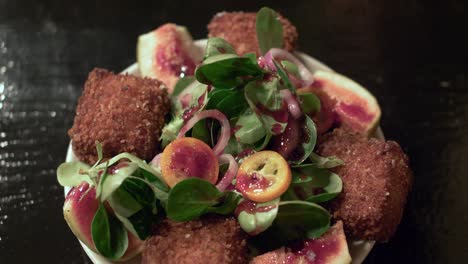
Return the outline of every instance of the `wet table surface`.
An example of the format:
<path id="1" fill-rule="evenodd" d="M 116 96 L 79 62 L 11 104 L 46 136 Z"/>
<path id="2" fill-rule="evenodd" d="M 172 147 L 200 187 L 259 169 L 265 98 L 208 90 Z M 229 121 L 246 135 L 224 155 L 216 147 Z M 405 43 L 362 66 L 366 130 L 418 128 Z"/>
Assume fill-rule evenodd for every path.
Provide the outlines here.
<path id="1" fill-rule="evenodd" d="M 468 122 L 468 44 L 466 32 L 468 18 L 468 5 L 460 1 L 397 1 L 330 0 L 304 1 L 275 1 L 269 5 L 287 16 L 297 27 L 300 34 L 299 48 L 367 87 L 379 100 L 383 113 L 381 124 L 387 138 L 398 141 L 410 156 L 415 180 L 403 221 L 394 237 L 389 243 L 377 245 L 365 263 L 468 263 L 468 194 Z M 212 15 L 221 10 L 256 10 L 268 2 L 256 1 L 205 1 L 191 4 L 176 0 L 150 1 L 46 1 L 0 0 L 0 263 L 85 263 L 89 262 L 62 217 L 63 190 L 56 181 L 55 169 L 64 159 L 69 139 L 66 133 L 72 124 L 76 103 L 88 72 L 97 66 L 118 72 L 135 61 L 136 37 L 169 20 L 188 27 L 194 38 L 205 38 L 206 26 Z"/>

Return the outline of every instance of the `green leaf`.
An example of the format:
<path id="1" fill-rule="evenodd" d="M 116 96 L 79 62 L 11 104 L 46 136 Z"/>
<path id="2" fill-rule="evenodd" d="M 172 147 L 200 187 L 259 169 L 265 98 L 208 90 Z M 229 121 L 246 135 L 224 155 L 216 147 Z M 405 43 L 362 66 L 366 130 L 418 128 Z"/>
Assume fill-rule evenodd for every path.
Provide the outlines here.
<path id="1" fill-rule="evenodd" d="M 275 11 L 267 7 L 263 7 L 257 12 L 256 21 L 256 30 L 259 47 L 262 53 L 265 54 L 269 49 L 274 48 L 283 48 L 283 27 L 278 15 Z"/>
<path id="2" fill-rule="evenodd" d="M 90 178 L 89 175 L 80 173 L 80 171 L 86 171 L 90 169 L 90 166 L 84 163 L 77 161 L 73 162 L 62 163 L 57 169 L 57 179 L 60 185 L 62 186 L 75 187 L 82 183 L 82 182 L 86 182 L 92 186 L 93 182 Z"/>
<path id="3" fill-rule="evenodd" d="M 206 48 L 205 52 L 205 56 L 204 59 L 205 59 L 212 56 L 223 54 L 236 54 L 236 53 L 233 47 L 225 40 L 221 38 L 216 37 L 212 37 L 208 39 Z"/>
<path id="4" fill-rule="evenodd" d="M 295 93 L 296 88 L 291 82 L 287 74 L 279 64 L 275 61 L 273 61 L 274 64 L 277 70 L 277 72 L 284 84 L 284 86 L 292 92 Z"/>
<path id="5" fill-rule="evenodd" d="M 104 183 L 106 180 L 108 176 L 109 161 L 106 161 L 106 163 L 104 163 L 104 168 L 100 171 L 98 171 L 102 174 L 100 175 L 98 184 L 96 187 L 96 196 L 100 201 L 104 201 L 106 199 L 101 200 L 103 189 Z"/>
<path id="6" fill-rule="evenodd" d="M 248 107 L 248 105 L 245 99 L 243 91 L 238 89 L 215 89 L 210 92 L 208 96 L 209 99 L 205 109 L 217 109 L 223 113 L 229 118 L 232 118 L 237 116 Z"/>
<path id="7" fill-rule="evenodd" d="M 314 153 L 310 153 L 312 154 L 309 157 L 310 161 L 318 168 L 333 168 L 339 166 L 344 165 L 344 162 L 340 159 L 335 156 L 323 157 L 320 156 Z"/>
<path id="8" fill-rule="evenodd" d="M 112 215 L 107 212 L 104 205 L 101 202 L 98 209 L 96 212 L 91 225 L 91 230 L 92 238 L 98 252 L 105 257 L 111 260 L 117 260 L 123 256 L 128 247 L 128 239 L 127 232 L 121 223 Z"/>
<path id="9" fill-rule="evenodd" d="M 281 197 L 285 200 L 298 200 L 296 199 L 305 200 L 311 202 L 320 203 L 328 201 L 334 198 L 340 194 L 342 190 L 342 180 L 338 175 L 326 169 L 321 169 L 310 167 L 300 168 L 299 173 L 295 170 L 293 174 L 293 178 L 290 186 L 287 192 Z"/>
<path id="10" fill-rule="evenodd" d="M 167 203 L 167 216 L 174 221 L 189 221 L 197 218 L 206 212 L 209 207 L 215 206 L 223 195 L 214 185 L 204 180 L 197 178 L 188 178 L 176 184 L 170 191 Z"/>
<path id="11" fill-rule="evenodd" d="M 207 127 L 207 124 L 206 119 L 202 119 L 196 123 L 192 129 L 191 136 L 198 139 L 202 140 L 204 142 L 209 145 L 211 140 L 210 133 Z"/>
<path id="12" fill-rule="evenodd" d="M 251 206 L 255 207 L 255 212 L 251 212 L 250 210 L 243 210 L 238 213 L 238 221 L 242 229 L 246 232 L 252 235 L 256 235 L 264 231 L 270 227 L 275 219 L 277 215 L 278 211 L 279 198 L 272 201 L 264 203 L 259 203 L 257 204 L 250 201 L 245 200 L 241 202 L 238 206 L 242 207 L 242 203 L 252 203 L 249 207 Z"/>
<path id="13" fill-rule="evenodd" d="M 298 66 L 294 63 L 291 62 L 287 60 L 283 60 L 280 62 L 282 67 L 289 73 L 297 77 L 298 78 L 300 78 L 300 75 Z"/>
<path id="14" fill-rule="evenodd" d="M 174 97 L 178 96 L 180 93 L 192 83 L 195 81 L 195 77 L 193 76 L 186 76 L 184 77 L 179 79 L 174 88 L 172 95 Z"/>
<path id="15" fill-rule="evenodd" d="M 220 205 L 209 207 L 207 210 L 208 213 L 214 213 L 224 215 L 228 215 L 234 212 L 240 199 L 242 198 L 242 195 L 236 192 L 232 191 L 228 191 L 223 194 L 222 200 Z"/>
<path id="16" fill-rule="evenodd" d="M 102 202 L 108 199 L 115 190 L 121 186 L 122 182 L 133 174 L 139 167 L 136 163 L 131 162 L 126 166 L 119 169 L 110 177 L 101 176 L 102 181 L 100 182 L 99 186 L 102 190 L 101 195 L 96 194 Z M 107 176 L 107 173 L 102 174 Z"/>
<path id="17" fill-rule="evenodd" d="M 307 115 L 312 115 L 319 112 L 321 107 L 321 104 L 319 98 L 313 93 L 312 93 L 306 92 L 308 93 L 304 93 L 298 94 L 300 102 L 301 102 L 301 107 L 304 113 L 309 114 Z"/>
<path id="18" fill-rule="evenodd" d="M 281 202 L 279 206 L 279 211 L 274 224 L 281 228 L 281 234 L 291 240 L 305 238 L 309 238 L 311 239 L 319 237 L 329 229 L 331 216 L 326 209 L 314 203 L 301 201 L 288 201 L 284 202 Z"/>
<path id="19" fill-rule="evenodd" d="M 250 105 L 252 109 L 256 109 L 257 104 L 261 104 L 269 110 L 279 110 L 282 105 L 282 96 L 280 95 L 278 87 L 279 83 L 279 79 L 274 77 L 269 79 L 271 80 L 261 82 L 259 81 L 252 81 L 248 83 L 245 87 L 245 96 Z"/>
<path id="20" fill-rule="evenodd" d="M 108 200 L 115 213 L 118 213 L 119 215 L 127 218 L 142 209 L 143 207 L 139 202 L 135 200 L 133 196 L 126 190 L 121 186 L 121 187 L 114 191 L 114 193 L 110 196 Z"/>
<path id="21" fill-rule="evenodd" d="M 300 164 L 311 155 L 312 152 L 315 147 L 317 138 L 317 134 L 316 127 L 313 121 L 309 116 L 305 115 L 305 126 L 301 129 L 303 129 L 302 134 L 302 138 L 303 142 L 301 144 L 295 152 L 301 154 L 293 160 L 289 161 L 293 164 Z"/>
<path id="22" fill-rule="evenodd" d="M 162 144 L 163 147 L 167 146 L 169 143 L 176 139 L 178 134 L 184 123 L 184 122 L 181 116 L 180 115 L 173 119 L 163 127 L 161 136 Z"/>
<path id="23" fill-rule="evenodd" d="M 235 128 L 238 128 L 235 134 L 236 139 L 241 143 L 246 144 L 254 144 L 260 140 L 265 137 L 266 133 L 265 129 L 262 124 L 262 123 L 258 117 L 254 112 L 249 109 L 241 115 L 235 125 Z"/>
<path id="24" fill-rule="evenodd" d="M 248 58 L 253 62 L 251 63 L 257 63 L 257 57 L 255 52 L 250 52 L 245 54 L 242 56 Z"/>
<path id="25" fill-rule="evenodd" d="M 151 229 L 153 222 L 153 212 L 157 215 L 157 210 L 155 200 L 155 196 L 150 186 L 144 180 L 134 177 L 126 179 L 122 184 L 111 196 L 108 201 L 118 219 L 124 224 L 125 228 L 143 240 L 147 238 L 151 233 Z"/>
<path id="26" fill-rule="evenodd" d="M 249 58 L 242 57 L 232 54 L 222 54 L 210 57 L 203 62 L 196 70 L 195 75 L 198 81 L 205 84 L 210 85 L 210 84 L 219 89 L 227 89 L 232 88 L 244 83 L 247 80 L 257 78 L 263 74 L 262 69 L 257 64 L 252 62 Z"/>
<path id="27" fill-rule="evenodd" d="M 247 84 L 244 89 L 245 97 L 250 107 L 257 115 L 261 121 L 266 131 L 275 135 L 282 133 L 286 127 L 287 123 L 274 119 L 273 114 L 277 111 L 288 111 L 285 109 L 281 109 L 283 100 L 278 90 L 279 80 L 273 77 L 268 80 L 263 82 L 257 81 L 252 81 Z M 262 111 L 259 107 L 265 108 Z"/>
<path id="28" fill-rule="evenodd" d="M 344 162 L 336 156 L 322 157 L 312 152 L 309 157 L 310 162 L 312 163 L 303 163 L 298 165 L 294 165 L 291 167 L 298 168 L 319 168 L 328 169 L 343 165 L 344 165 Z"/>

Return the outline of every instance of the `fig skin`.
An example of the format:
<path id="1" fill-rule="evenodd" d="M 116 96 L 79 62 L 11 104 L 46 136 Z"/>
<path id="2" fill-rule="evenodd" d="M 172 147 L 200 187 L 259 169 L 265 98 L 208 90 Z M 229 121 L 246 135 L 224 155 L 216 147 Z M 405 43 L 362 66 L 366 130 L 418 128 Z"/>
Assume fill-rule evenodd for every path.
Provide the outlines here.
<path id="1" fill-rule="evenodd" d="M 317 95 L 321 101 L 322 107 L 321 111 L 311 118 L 316 122 L 318 133 L 322 134 L 334 126 L 345 127 L 361 134 L 365 136 L 369 136 L 373 134 L 379 123 L 381 115 L 381 110 L 376 99 L 370 92 L 360 85 L 352 80 L 338 73 L 322 71 L 318 71 L 314 73 L 314 82 L 309 86 L 298 89 L 297 93 L 311 92 Z"/>
<path id="2" fill-rule="evenodd" d="M 155 78 L 161 81 L 167 86 L 169 93 L 172 93 L 174 87 L 179 79 L 184 76 L 193 75 L 196 66 L 202 59 L 203 51 L 194 45 L 192 37 L 185 27 L 170 23 L 167 23 L 150 32 L 139 37 L 137 45 L 137 59 L 140 72 L 143 77 L 148 77 Z"/>
<path id="3" fill-rule="evenodd" d="M 99 202 L 96 198 L 96 193 L 95 188 L 91 186 L 88 183 L 84 182 L 78 186 L 71 189 L 66 196 L 63 208 L 64 217 L 73 234 L 91 250 L 98 254 L 91 235 L 91 225 L 95 214 L 99 206 Z M 126 253 L 117 261 L 124 261 L 132 258 L 141 253 L 144 246 L 144 242 L 128 231 L 128 247 Z"/>

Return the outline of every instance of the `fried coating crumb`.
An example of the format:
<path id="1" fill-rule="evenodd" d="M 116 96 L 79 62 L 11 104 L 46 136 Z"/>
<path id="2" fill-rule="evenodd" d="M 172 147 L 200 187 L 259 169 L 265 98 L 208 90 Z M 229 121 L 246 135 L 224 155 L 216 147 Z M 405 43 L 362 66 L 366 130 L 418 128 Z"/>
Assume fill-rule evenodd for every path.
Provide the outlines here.
<path id="1" fill-rule="evenodd" d="M 318 148 L 318 153 L 323 156 L 335 155 L 344 161 L 345 165 L 332 169 L 343 179 L 343 192 L 334 200 L 330 204 L 330 209 L 334 219 L 343 221 L 347 235 L 354 239 L 375 240 L 381 242 L 388 241 L 396 230 L 401 219 L 412 179 L 412 172 L 409 166 L 408 158 L 396 142 L 379 140 L 374 138 L 368 139 L 357 134 L 343 129 L 336 129 L 332 132 L 324 135 Z"/>
<path id="2" fill-rule="evenodd" d="M 95 141 L 102 142 L 104 158 L 109 158 L 123 152 L 128 152 L 146 160 L 153 158 L 159 146 L 159 138 L 165 122 L 165 116 L 170 108 L 170 102 L 164 85 L 158 80 L 127 75 L 117 75 L 103 69 L 95 68 L 89 75 L 78 103 L 76 114 L 73 126 L 68 133 L 72 140 L 73 150 L 78 159 L 89 164 L 94 164 L 97 160 Z"/>
<path id="3" fill-rule="evenodd" d="M 216 217 L 204 217 L 204 219 L 187 222 L 174 222 L 170 220 L 165 220 L 157 226 L 157 230 L 154 236 L 147 240 L 142 256 L 142 264 L 155 264 L 159 263 L 172 264 L 193 264 L 216 263 L 247 263 L 247 249 L 246 242 L 247 234 L 242 231 L 238 223 L 235 218 Z"/>
<path id="4" fill-rule="evenodd" d="M 245 53 L 254 52 L 260 55 L 255 26 L 256 16 L 256 12 L 222 12 L 217 14 L 216 14 L 208 25 L 208 30 L 209 32 L 208 37 L 219 37 L 224 39 L 231 44 L 239 55 L 244 55 Z M 280 15 L 280 20 L 283 25 L 284 49 L 291 51 L 295 49 L 298 36 L 295 26 L 287 19 Z"/>

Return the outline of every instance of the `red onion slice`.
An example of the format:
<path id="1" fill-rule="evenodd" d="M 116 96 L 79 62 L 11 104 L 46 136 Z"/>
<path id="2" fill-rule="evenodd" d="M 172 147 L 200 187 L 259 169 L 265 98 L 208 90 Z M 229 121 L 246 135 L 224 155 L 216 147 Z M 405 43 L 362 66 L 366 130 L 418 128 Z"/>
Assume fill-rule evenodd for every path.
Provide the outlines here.
<path id="1" fill-rule="evenodd" d="M 234 158 L 231 154 L 222 154 L 219 158 L 220 165 L 221 164 L 229 163 L 229 165 L 228 169 L 221 180 L 219 182 L 216 186 L 219 190 L 220 191 L 225 191 L 232 183 L 232 182 L 236 175 L 238 170 L 238 165 Z"/>
<path id="2" fill-rule="evenodd" d="M 299 104 L 297 100 L 288 89 L 284 89 L 280 91 L 280 93 L 286 102 L 288 107 L 288 109 L 294 119 L 298 119 L 302 116 L 302 112 L 300 108 Z"/>
<path id="3" fill-rule="evenodd" d="M 230 125 L 228 120 L 224 114 L 218 110 L 213 109 L 211 110 L 207 110 L 199 112 L 193 115 L 193 117 L 187 121 L 178 134 L 177 138 L 183 138 L 188 131 L 199 121 L 206 118 L 211 118 L 215 119 L 219 121 L 221 126 L 221 134 L 218 139 L 217 144 L 213 148 L 214 154 L 217 156 L 221 155 L 228 143 L 231 133 Z"/>
<path id="4" fill-rule="evenodd" d="M 151 162 L 150 161 L 151 166 L 158 168 L 160 167 L 160 162 L 162 154 L 163 153 L 160 153 L 158 154 L 153 158 Z"/>
<path id="5" fill-rule="evenodd" d="M 286 60 L 287 60 L 297 65 L 299 70 L 299 73 L 301 77 L 305 82 L 304 86 L 307 86 L 313 82 L 313 76 L 312 74 L 302 62 L 293 55 L 290 53 L 284 50 L 277 48 L 272 48 L 265 54 L 262 63 L 272 71 L 276 71 L 276 68 L 273 62 L 273 59 Z"/>

